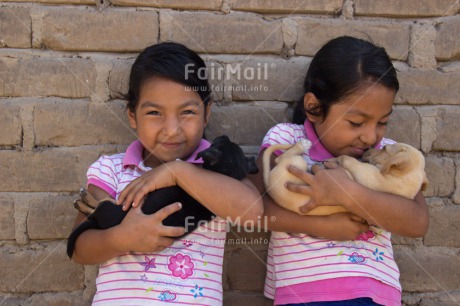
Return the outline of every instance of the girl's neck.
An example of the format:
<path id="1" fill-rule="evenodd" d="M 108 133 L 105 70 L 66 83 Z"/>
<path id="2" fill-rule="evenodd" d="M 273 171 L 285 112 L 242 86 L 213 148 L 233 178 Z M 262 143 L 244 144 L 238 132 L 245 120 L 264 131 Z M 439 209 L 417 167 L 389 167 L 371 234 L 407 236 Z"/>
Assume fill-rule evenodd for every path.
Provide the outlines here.
<path id="1" fill-rule="evenodd" d="M 142 157 L 144 165 L 147 167 L 154 168 L 159 166 L 166 162 L 162 161 L 160 161 L 155 155 L 149 152 L 144 148 L 142 153 Z"/>

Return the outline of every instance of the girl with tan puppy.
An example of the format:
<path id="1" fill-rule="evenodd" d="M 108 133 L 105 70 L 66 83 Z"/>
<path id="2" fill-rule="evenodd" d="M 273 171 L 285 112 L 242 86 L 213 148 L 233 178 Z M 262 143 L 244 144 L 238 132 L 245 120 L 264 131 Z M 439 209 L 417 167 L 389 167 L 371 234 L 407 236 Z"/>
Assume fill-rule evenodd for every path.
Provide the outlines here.
<path id="1" fill-rule="evenodd" d="M 275 300 L 276 305 L 401 305 L 401 288 L 398 268 L 394 258 L 390 239 L 391 233 L 411 237 L 421 237 L 427 232 L 429 216 L 424 197 L 420 190 L 413 200 L 404 197 L 369 189 L 349 178 L 345 170 L 332 163 L 324 162 L 325 167 L 313 165 L 312 174 L 289 165 L 288 170 L 300 179 L 303 183 L 286 183 L 286 188 L 297 193 L 310 196 L 310 200 L 300 209 L 303 213 L 320 206 L 343 206 L 348 212 L 324 216 L 304 216 L 284 209 L 268 196 L 264 197 L 265 215 L 270 217 L 267 226 L 272 232 L 267 263 L 265 295 Z M 294 144 L 304 139 L 312 143 L 303 156 L 309 164 L 319 164 L 329 159 L 344 155 L 359 158 L 370 148 L 382 148 L 395 142 L 383 137 L 392 111 L 395 95 L 399 88 L 396 72 L 385 50 L 366 41 L 350 37 L 340 37 L 330 41 L 319 50 L 310 64 L 305 81 L 305 95 L 294 110 L 293 123 L 278 124 L 268 131 L 262 143 L 258 163 L 261 170 L 263 152 L 267 147 L 277 144 Z M 253 179 L 261 192 L 266 193 L 262 172 Z M 283 154 L 279 150 L 275 155 Z"/>

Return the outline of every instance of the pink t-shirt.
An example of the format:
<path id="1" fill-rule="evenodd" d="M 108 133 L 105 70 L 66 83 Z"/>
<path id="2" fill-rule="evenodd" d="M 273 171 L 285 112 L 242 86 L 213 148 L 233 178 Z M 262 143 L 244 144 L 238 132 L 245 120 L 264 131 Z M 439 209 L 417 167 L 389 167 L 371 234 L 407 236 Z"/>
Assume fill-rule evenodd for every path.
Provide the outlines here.
<path id="1" fill-rule="evenodd" d="M 378 227 L 371 227 L 371 231 L 358 240 L 350 241 L 334 241 L 326 239 L 317 239 L 305 234 L 292 234 L 280 232 L 272 232 L 269 246 L 267 262 L 267 272 L 264 292 L 267 297 L 275 299 L 275 305 L 326 301 L 338 301 L 366 297 L 372 298 L 374 302 L 385 305 L 401 305 L 401 287 L 399 281 L 399 270 L 394 260 L 393 251 L 390 239 L 392 234 Z M 311 123 L 307 119 L 304 125 L 288 124 L 278 124 L 268 131 L 261 146 L 261 150 L 273 144 L 294 144 L 303 139 L 309 139 L 312 143 L 311 149 L 302 156 L 310 165 L 333 157 L 320 142 Z M 376 147 L 380 148 L 395 141 L 384 139 Z M 281 151 L 274 153 L 279 155 Z"/>
<path id="2" fill-rule="evenodd" d="M 97 291 L 93 300 L 93 305 L 168 305 L 172 304 L 185 305 L 222 305 L 222 268 L 224 247 L 228 224 L 225 220 L 217 217 L 198 228 L 182 239 L 176 240 L 172 245 L 161 252 L 155 253 L 128 253 L 112 259 L 100 265 L 98 276 L 96 280 Z M 125 153 L 108 156 L 103 156 L 90 167 L 87 174 L 88 182 L 103 189 L 116 198 L 126 185 L 150 169 L 144 165 L 142 157 L 143 147 L 139 141 L 135 141 L 130 145 Z M 208 141 L 202 140 L 199 146 L 192 156 L 188 158 L 188 162 L 203 163 L 199 160 L 194 162 L 195 154 L 209 147 Z"/>

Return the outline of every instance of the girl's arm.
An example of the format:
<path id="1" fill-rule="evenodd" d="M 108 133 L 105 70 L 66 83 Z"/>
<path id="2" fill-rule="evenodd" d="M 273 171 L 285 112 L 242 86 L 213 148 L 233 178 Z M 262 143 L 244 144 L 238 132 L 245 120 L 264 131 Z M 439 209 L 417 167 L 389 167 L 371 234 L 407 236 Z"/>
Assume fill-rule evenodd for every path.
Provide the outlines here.
<path id="1" fill-rule="evenodd" d="M 361 222 L 362 218 L 356 216 L 350 213 L 342 213 L 325 216 L 308 216 L 300 215 L 294 212 L 287 210 L 280 206 L 267 194 L 263 181 L 262 152 L 257 160 L 257 164 L 260 170 L 258 174 L 249 176 L 251 180 L 258 189 L 261 194 L 266 194 L 263 196 L 264 208 L 264 228 L 274 231 L 297 233 L 304 233 L 312 236 L 325 238 L 335 240 L 353 240 L 362 233 L 366 232 L 369 228 L 368 224 Z M 272 162 L 275 157 L 272 157 Z"/>
<path id="2" fill-rule="evenodd" d="M 171 245 L 174 241 L 173 237 L 182 235 L 186 230 L 181 227 L 171 227 L 165 226 L 161 223 L 167 216 L 180 209 L 180 205 L 172 204 L 151 215 L 145 215 L 139 207 L 131 209 L 123 220 L 121 224 L 105 230 L 87 230 L 78 237 L 72 259 L 76 262 L 82 264 L 99 264 L 117 256 L 133 251 L 142 252 L 153 252 L 160 251 Z M 107 192 L 93 185 L 89 185 L 88 192 L 97 200 L 111 198 Z M 75 227 L 87 218 L 81 213 L 77 216 Z"/>
<path id="3" fill-rule="evenodd" d="M 425 200 L 421 192 L 417 194 L 414 200 L 409 199 L 396 195 L 372 190 L 350 179 L 343 168 L 325 169 L 315 165 L 312 169 L 314 176 L 297 168 L 290 166 L 289 171 L 307 182 L 311 186 L 303 186 L 292 184 L 288 184 L 288 189 L 310 195 L 312 199 L 301 211 L 307 211 L 321 205 L 341 205 L 351 212 L 365 219 L 369 224 L 373 224 L 383 228 L 388 231 L 402 236 L 413 237 L 422 237 L 427 232 L 429 220 L 428 209 Z"/>
<path id="4" fill-rule="evenodd" d="M 314 237 L 320 237 L 328 239 L 342 241 L 353 240 L 361 234 L 369 230 L 369 224 L 361 222 L 362 218 L 356 216 L 350 213 L 339 213 L 326 216 L 303 216 L 283 208 L 277 204 L 267 195 L 264 198 L 264 215 L 266 216 L 264 226 L 269 230 L 274 231 L 296 233 L 304 233 Z"/>
<path id="5" fill-rule="evenodd" d="M 152 171 L 147 172 L 129 184 L 122 192 L 119 196 L 118 203 L 123 203 L 125 209 L 131 205 L 135 206 L 139 206 L 146 194 L 157 189 L 175 185 L 179 186 L 196 199 L 215 214 L 223 218 L 229 218 L 234 222 L 243 222 L 249 220 L 257 221 L 261 218 L 263 211 L 262 200 L 253 184 L 247 178 L 240 181 L 218 173 L 200 168 L 195 165 L 181 161 L 174 161 L 163 164 Z"/>

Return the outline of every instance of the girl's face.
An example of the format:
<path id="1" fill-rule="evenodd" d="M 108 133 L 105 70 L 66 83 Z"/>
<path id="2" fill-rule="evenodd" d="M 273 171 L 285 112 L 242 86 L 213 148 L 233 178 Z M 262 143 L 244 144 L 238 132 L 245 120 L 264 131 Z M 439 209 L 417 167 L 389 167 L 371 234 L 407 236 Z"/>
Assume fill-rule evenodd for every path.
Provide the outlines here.
<path id="1" fill-rule="evenodd" d="M 380 84 L 375 84 L 363 88 L 348 96 L 344 102 L 338 103 L 331 106 L 325 119 L 321 122 L 321 118 L 307 114 L 308 119 L 313 123 L 316 132 L 321 142 L 329 152 L 335 156 L 346 155 L 358 158 L 361 157 L 364 151 L 376 145 L 383 138 L 392 109 L 395 96 L 395 91 Z M 308 95 L 312 93 L 307 93 L 304 100 L 305 107 L 308 108 Z"/>
<path id="2" fill-rule="evenodd" d="M 208 121 L 211 105 L 209 104 L 206 108 L 198 93 L 191 90 L 187 90 L 186 86 L 168 79 L 156 77 L 148 81 L 141 87 L 139 100 L 134 113 L 128 110 L 128 116 L 131 127 L 137 130 L 138 138 L 145 148 L 143 156 L 145 165 L 152 167 L 158 166 L 163 163 L 179 159 L 185 159 L 192 154 L 199 144 Z"/>

